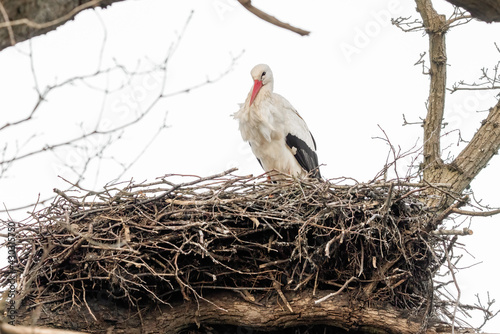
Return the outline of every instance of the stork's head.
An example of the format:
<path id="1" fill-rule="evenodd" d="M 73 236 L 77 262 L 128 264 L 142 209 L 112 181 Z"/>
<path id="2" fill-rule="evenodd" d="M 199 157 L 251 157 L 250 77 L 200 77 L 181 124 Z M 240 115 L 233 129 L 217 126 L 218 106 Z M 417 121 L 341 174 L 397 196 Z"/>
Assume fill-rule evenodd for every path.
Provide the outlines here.
<path id="1" fill-rule="evenodd" d="M 273 87 L 273 74 L 269 66 L 265 64 L 258 64 L 251 70 L 251 74 L 254 81 L 254 84 L 250 101 L 251 106 L 259 92 L 263 87 L 271 91 L 272 91 Z"/>

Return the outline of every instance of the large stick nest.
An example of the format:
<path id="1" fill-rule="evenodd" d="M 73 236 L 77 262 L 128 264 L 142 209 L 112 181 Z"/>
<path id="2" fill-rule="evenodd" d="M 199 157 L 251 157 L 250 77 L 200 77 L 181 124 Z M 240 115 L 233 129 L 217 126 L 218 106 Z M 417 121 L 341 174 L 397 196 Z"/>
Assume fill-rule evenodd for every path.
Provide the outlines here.
<path id="1" fill-rule="evenodd" d="M 19 223 L 17 234 L 17 254 L 21 278 L 17 288 L 26 308 L 45 303 L 74 303 L 85 305 L 85 299 L 98 293 L 130 305 L 165 304 L 181 298 L 188 300 L 203 298 L 203 291 L 218 289 L 239 291 L 243 298 L 308 288 L 336 290 L 361 300 L 376 303 L 389 303 L 398 308 L 416 311 L 428 311 L 433 292 L 432 276 L 443 262 L 442 238 L 434 234 L 434 216 L 422 203 L 422 188 L 417 185 L 394 182 L 342 185 L 314 180 L 291 180 L 272 183 L 266 177 L 234 176 L 227 173 L 205 178 L 170 175 L 148 184 L 127 183 L 109 186 L 101 193 L 88 193 L 83 191 L 61 192 L 50 206 L 34 214 L 29 221 Z M 8 268 L 3 268 L 1 283 L 5 286 Z"/>

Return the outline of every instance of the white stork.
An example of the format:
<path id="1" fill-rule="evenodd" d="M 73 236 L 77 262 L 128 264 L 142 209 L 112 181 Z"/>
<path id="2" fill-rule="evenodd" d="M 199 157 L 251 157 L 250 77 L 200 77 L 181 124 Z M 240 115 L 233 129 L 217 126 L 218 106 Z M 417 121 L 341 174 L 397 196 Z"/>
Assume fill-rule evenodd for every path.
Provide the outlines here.
<path id="1" fill-rule="evenodd" d="M 273 87 L 274 81 L 272 72 L 269 66 L 264 64 L 258 64 L 250 71 L 254 82 L 253 88 L 249 93 L 245 102 L 241 107 L 239 111 L 234 114 L 234 118 L 239 120 L 239 127 L 243 140 L 248 141 L 254 154 L 262 167 L 267 172 L 274 170 L 293 176 L 304 177 L 309 174 L 314 177 L 321 179 L 316 151 L 316 143 L 304 120 L 287 100 L 279 94 L 273 93 Z"/>

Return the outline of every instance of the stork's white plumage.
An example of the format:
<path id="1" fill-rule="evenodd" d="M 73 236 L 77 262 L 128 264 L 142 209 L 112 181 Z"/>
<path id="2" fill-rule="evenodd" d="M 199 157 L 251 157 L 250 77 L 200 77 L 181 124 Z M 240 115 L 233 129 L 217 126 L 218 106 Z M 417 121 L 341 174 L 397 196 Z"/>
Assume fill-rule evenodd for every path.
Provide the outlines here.
<path id="1" fill-rule="evenodd" d="M 239 111 L 234 114 L 235 119 L 239 120 L 239 127 L 243 140 L 248 141 L 254 154 L 263 168 L 267 172 L 274 170 L 293 176 L 305 177 L 309 174 L 314 177 L 321 178 L 316 151 L 316 143 L 305 122 L 289 102 L 282 96 L 273 92 L 274 78 L 270 66 L 263 64 L 259 64 L 252 69 L 251 74 L 254 81 L 253 89 L 249 93 L 245 102 L 241 107 Z"/>

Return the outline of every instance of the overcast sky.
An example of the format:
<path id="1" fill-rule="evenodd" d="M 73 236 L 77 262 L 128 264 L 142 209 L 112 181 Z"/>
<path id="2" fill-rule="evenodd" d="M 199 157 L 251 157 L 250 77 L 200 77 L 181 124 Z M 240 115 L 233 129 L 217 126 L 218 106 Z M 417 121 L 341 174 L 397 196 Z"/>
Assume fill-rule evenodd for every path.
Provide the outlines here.
<path id="1" fill-rule="evenodd" d="M 269 63 L 275 76 L 275 90 L 291 102 L 306 121 L 316 140 L 324 178 L 351 177 L 361 182 L 370 180 L 382 169 L 387 157 L 388 146 L 380 137 L 386 132 L 392 143 L 405 151 L 421 144 L 422 132 L 420 125 L 403 126 L 403 113 L 409 122 L 416 122 L 425 117 L 429 80 L 415 64 L 427 49 L 427 37 L 420 32 L 405 33 L 390 24 L 390 17 L 417 17 L 414 2 L 409 0 L 331 1 L 253 0 L 253 4 L 284 21 L 313 32 L 309 37 L 302 37 L 264 22 L 249 13 L 234 0 L 175 1 L 155 0 L 128 0 L 103 10 L 89 10 L 78 15 L 75 20 L 49 33 L 0 52 L 0 125 L 17 120 L 28 114 L 37 101 L 36 86 L 41 90 L 75 76 L 87 75 L 119 64 L 129 71 L 136 69 L 145 70 L 163 61 L 193 11 L 192 17 L 168 62 L 166 92 L 176 92 L 219 77 L 230 68 L 230 72 L 214 83 L 160 101 L 144 119 L 132 127 L 106 154 L 106 159 L 92 166 L 83 185 L 96 190 L 120 174 L 120 167 L 110 156 L 120 161 L 133 160 L 152 139 L 164 118 L 170 127 L 158 135 L 149 147 L 121 179 L 150 180 L 168 173 L 208 175 L 236 166 L 239 174 L 261 174 L 261 168 L 240 136 L 237 123 L 231 116 L 245 99 L 252 86 L 250 68 L 259 63 Z M 157 73 L 134 77 L 129 86 L 119 90 L 125 76 L 117 71 L 105 75 L 56 90 L 49 95 L 31 123 L 0 133 L 0 142 L 8 144 L 7 154 L 18 144 L 21 153 L 72 137 L 95 126 L 98 118 L 103 129 L 131 120 L 154 101 L 161 87 L 161 75 Z M 97 142 L 87 141 L 80 150 L 61 150 L 18 162 L 0 182 L 0 202 L 9 209 L 53 195 L 52 188 L 68 188 L 62 177 L 71 181 L 74 175 L 65 165 L 79 163 Z M 480 263 L 459 273 L 463 302 L 475 302 L 475 292 L 485 299 L 488 290 L 495 299 L 500 299 L 500 288 L 493 272 L 498 273 L 500 217 L 472 219 L 473 236 L 460 238 L 468 252 L 461 262 L 463 266 Z M 500 42 L 500 24 L 472 23 L 457 27 L 447 34 L 448 87 L 458 80 L 478 81 L 483 67 L 493 67 L 500 58 L 493 42 Z M 446 102 L 446 132 L 459 128 L 462 139 L 469 140 L 486 115 L 484 111 L 496 103 L 495 92 L 468 92 L 449 95 Z M 500 206 L 499 187 L 500 158 L 496 157 L 472 184 L 477 199 L 492 206 Z M 446 157 L 456 155 L 464 144 L 457 146 L 459 131 L 452 131 L 443 141 Z M 444 13 L 450 13 L 450 6 L 442 0 L 435 0 L 435 7 Z M 500 330 L 500 318 L 484 329 L 491 332 Z M 10 213 L 16 219 L 26 218 L 25 210 Z M 405 160 L 397 166 L 400 175 L 406 172 Z M 472 323 L 477 326 L 482 319 L 474 318 Z M 105 87 L 113 92 L 103 94 Z"/>

